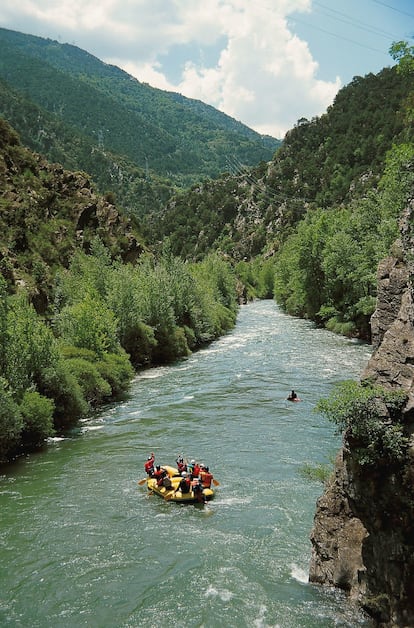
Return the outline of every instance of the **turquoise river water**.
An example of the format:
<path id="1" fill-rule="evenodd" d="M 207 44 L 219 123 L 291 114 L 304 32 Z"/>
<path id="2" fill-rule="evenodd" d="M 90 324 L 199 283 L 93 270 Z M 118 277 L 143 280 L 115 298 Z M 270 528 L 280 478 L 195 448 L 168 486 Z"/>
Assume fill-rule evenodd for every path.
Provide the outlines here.
<path id="1" fill-rule="evenodd" d="M 303 465 L 330 462 L 341 442 L 332 425 L 313 411 L 318 399 L 328 395 L 335 381 L 357 377 L 370 354 L 370 347 L 315 328 L 311 323 L 285 316 L 271 300 L 242 306 L 235 330 L 205 349 L 176 364 L 141 372 L 135 379 L 127 401 L 106 407 L 67 438 L 51 440 L 45 451 L 25 457 L 0 474 L 0 626 L 30 628 L 134 628 L 253 627 L 308 628 L 368 626 L 367 622 L 340 592 L 308 584 L 307 577 L 311 549 L 309 539 L 317 499 L 323 486 L 302 476 Z M 150 495 L 137 481 L 145 477 L 142 467 L 149 452 L 154 450 L 158 463 L 173 464 L 177 453 L 207 463 L 220 483 L 215 499 L 206 506 L 178 505 Z M 285 398 L 293 387 L 303 402 L 290 404 Z"/>

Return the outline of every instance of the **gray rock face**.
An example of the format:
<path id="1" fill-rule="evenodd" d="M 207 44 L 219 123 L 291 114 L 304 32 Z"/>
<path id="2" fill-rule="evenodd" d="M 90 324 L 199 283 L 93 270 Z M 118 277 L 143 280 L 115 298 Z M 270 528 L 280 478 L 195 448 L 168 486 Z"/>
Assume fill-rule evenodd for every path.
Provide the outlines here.
<path id="1" fill-rule="evenodd" d="M 347 591 L 352 598 L 357 599 L 373 618 L 378 626 L 414 626 L 414 337 L 414 304 L 412 283 L 414 275 L 414 201 L 402 216 L 400 224 L 401 240 L 395 244 L 392 256 L 379 264 L 377 308 L 372 318 L 372 332 L 374 352 L 362 375 L 362 379 L 369 379 L 388 388 L 405 390 L 408 397 L 404 410 L 404 430 L 410 441 L 406 459 L 398 465 L 380 465 L 368 469 L 357 464 L 353 445 L 345 434 L 343 447 L 336 460 L 335 472 L 322 497 L 318 500 L 313 529 L 311 534 L 312 550 L 309 580 L 313 582 L 339 587 Z"/>
<path id="2" fill-rule="evenodd" d="M 318 501 L 314 528 L 311 535 L 311 540 L 313 548 L 310 566 L 310 581 L 316 583 L 339 587 L 348 592 L 352 598 L 358 598 L 365 589 L 364 585 L 365 568 L 362 557 L 362 543 L 368 534 L 362 522 L 355 514 L 351 506 L 348 496 L 349 481 L 346 464 L 344 462 L 344 453 L 342 449 L 337 457 L 335 471 L 324 493 Z"/>

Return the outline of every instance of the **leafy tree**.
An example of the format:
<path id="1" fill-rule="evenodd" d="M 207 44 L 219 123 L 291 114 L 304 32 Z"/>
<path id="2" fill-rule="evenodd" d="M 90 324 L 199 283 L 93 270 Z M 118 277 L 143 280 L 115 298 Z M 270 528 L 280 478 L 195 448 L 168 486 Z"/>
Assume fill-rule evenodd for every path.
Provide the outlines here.
<path id="1" fill-rule="evenodd" d="M 13 399 L 11 392 L 6 381 L 0 377 L 0 463 L 6 462 L 8 458 L 16 449 L 20 441 L 21 433 L 23 426 L 23 420 L 18 405 Z"/>
<path id="2" fill-rule="evenodd" d="M 112 397 L 116 397 L 122 394 L 129 388 L 130 382 L 134 374 L 128 355 L 123 350 L 118 353 L 109 353 L 104 355 L 101 360 L 97 361 L 95 364 L 98 371 L 102 378 L 110 385 Z"/>
<path id="3" fill-rule="evenodd" d="M 410 46 L 407 42 L 403 41 L 397 41 L 399 42 L 394 42 L 390 48 L 390 53 L 393 58 L 398 62 L 398 70 L 404 74 L 408 74 L 414 72 L 414 46 Z"/>
<path id="4" fill-rule="evenodd" d="M 58 353 L 56 341 L 50 328 L 40 319 L 24 293 L 9 298 L 9 303 L 7 317 L 7 336 L 5 345 L 6 363 L 5 374 L 9 382 L 14 395 L 17 400 L 21 399 L 25 391 L 34 386 L 42 388 L 45 368 L 55 368 L 58 360 Z"/>
<path id="5" fill-rule="evenodd" d="M 57 325 L 60 335 L 66 343 L 74 345 L 76 347 L 88 349 L 94 352 L 99 356 L 103 356 L 107 352 L 117 352 L 119 345 L 117 334 L 117 321 L 112 311 L 97 296 L 94 298 L 88 293 L 83 300 L 73 305 L 65 306 L 59 316 L 57 321 Z"/>
<path id="6" fill-rule="evenodd" d="M 88 360 L 80 357 L 74 357 L 66 360 L 67 367 L 74 376 L 82 391 L 84 398 L 91 407 L 96 406 L 102 403 L 104 399 L 108 399 L 111 395 L 112 391 L 110 384 L 103 378 L 95 364 Z"/>

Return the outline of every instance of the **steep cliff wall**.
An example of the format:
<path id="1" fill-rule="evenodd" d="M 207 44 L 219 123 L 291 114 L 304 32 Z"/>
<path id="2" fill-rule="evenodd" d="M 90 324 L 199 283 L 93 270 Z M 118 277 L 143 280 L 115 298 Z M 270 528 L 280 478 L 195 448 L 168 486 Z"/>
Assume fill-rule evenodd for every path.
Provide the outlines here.
<path id="1" fill-rule="evenodd" d="M 403 462 L 391 465 L 382 463 L 367 467 L 359 464 L 353 442 L 345 432 L 343 447 L 336 460 L 335 472 L 318 503 L 311 537 L 312 551 L 309 581 L 342 588 L 361 603 L 379 626 L 414 626 L 414 308 L 413 289 L 414 267 L 414 200 L 403 214 L 400 224 L 401 239 L 393 246 L 393 256 L 379 264 L 377 309 L 372 319 L 374 352 L 362 376 L 387 388 L 404 390 L 408 396 L 403 412 L 405 433 L 410 440 Z"/>

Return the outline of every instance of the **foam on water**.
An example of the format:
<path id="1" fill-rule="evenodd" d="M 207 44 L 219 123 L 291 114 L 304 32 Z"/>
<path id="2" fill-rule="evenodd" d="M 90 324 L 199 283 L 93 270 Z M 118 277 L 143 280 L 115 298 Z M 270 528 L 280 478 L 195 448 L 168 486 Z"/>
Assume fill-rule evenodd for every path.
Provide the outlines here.
<path id="1" fill-rule="evenodd" d="M 308 572 L 304 569 L 296 565 L 292 565 L 291 568 L 291 574 L 292 578 L 299 582 L 303 584 L 308 584 L 309 581 L 309 577 Z"/>

